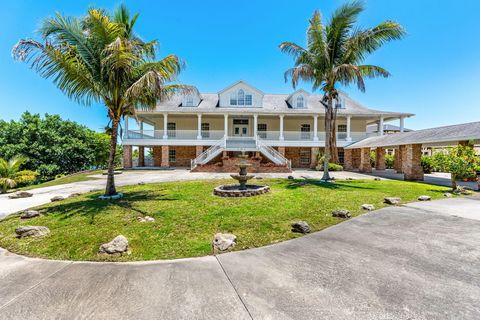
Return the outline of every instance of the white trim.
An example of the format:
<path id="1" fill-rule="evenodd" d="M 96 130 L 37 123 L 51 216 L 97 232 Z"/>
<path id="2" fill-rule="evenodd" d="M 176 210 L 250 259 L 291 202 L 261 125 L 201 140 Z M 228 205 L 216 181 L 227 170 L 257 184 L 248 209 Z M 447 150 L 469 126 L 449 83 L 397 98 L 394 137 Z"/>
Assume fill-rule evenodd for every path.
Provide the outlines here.
<path id="1" fill-rule="evenodd" d="M 164 130 L 163 139 L 168 139 L 168 113 L 165 113 L 163 114 L 164 118 Z"/>

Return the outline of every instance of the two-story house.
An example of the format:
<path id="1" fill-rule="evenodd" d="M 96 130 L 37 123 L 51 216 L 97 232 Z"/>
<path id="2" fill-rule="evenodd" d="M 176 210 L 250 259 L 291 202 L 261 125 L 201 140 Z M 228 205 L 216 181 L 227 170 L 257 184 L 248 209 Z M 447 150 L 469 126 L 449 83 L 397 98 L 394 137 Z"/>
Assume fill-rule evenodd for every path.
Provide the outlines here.
<path id="1" fill-rule="evenodd" d="M 139 111 L 138 122 L 126 119 L 123 141 L 124 168 L 141 167 L 189 167 L 196 171 L 235 171 L 235 155 L 241 152 L 249 153 L 252 166 L 250 171 L 288 171 L 293 167 L 309 168 L 317 166 L 317 154 L 322 153 L 325 145 L 324 115 L 325 109 L 321 102 L 322 96 L 298 90 L 290 94 L 267 94 L 243 81 L 239 81 L 216 93 L 202 93 L 177 96 L 167 102 L 159 104 L 153 111 Z M 378 111 L 364 107 L 343 92 L 335 103 L 337 115 L 337 141 L 340 162 L 343 162 L 343 147 L 368 137 L 367 126 L 376 123 L 382 129 L 384 122 L 399 119 L 402 131 L 405 118 L 413 115 L 408 113 Z M 138 159 L 132 159 L 133 150 L 138 150 Z M 377 134 L 384 134 L 381 129 Z M 133 125 L 137 125 L 134 131 Z"/>

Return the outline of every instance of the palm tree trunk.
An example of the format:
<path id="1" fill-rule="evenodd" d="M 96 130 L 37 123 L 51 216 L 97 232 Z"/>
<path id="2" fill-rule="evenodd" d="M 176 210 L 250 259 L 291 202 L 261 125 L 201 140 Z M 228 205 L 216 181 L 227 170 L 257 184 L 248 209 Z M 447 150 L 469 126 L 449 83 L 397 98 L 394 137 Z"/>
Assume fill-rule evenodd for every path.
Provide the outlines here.
<path id="1" fill-rule="evenodd" d="M 457 187 L 456 178 L 455 174 L 451 173 L 451 177 L 452 189 L 455 190 L 456 190 Z"/>
<path id="2" fill-rule="evenodd" d="M 332 101 L 331 97 L 328 98 L 326 113 L 325 116 L 325 132 L 326 136 L 325 141 L 325 153 L 324 162 L 323 167 L 324 165 L 324 171 L 323 175 L 322 180 L 326 181 L 331 180 L 328 169 L 328 165 L 330 160 L 331 153 L 331 149 L 332 121 L 333 110 Z"/>
<path id="3" fill-rule="evenodd" d="M 119 120 L 115 119 L 112 119 L 112 125 L 110 145 L 110 152 L 108 162 L 108 171 L 106 188 L 105 192 L 105 196 L 111 196 L 117 194 L 114 179 L 114 170 L 116 150 L 117 146 L 118 130 Z"/>

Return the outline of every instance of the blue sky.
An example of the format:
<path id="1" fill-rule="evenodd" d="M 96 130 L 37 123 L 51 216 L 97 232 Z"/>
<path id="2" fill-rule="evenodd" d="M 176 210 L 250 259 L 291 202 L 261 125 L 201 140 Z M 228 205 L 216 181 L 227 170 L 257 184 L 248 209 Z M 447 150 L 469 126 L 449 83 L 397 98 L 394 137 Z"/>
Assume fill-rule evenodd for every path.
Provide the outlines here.
<path id="1" fill-rule="evenodd" d="M 415 129 L 480 120 L 480 26 L 478 22 L 479 0 L 404 0 L 400 1 L 366 0 L 366 10 L 358 23 L 367 28 L 387 19 L 399 21 L 409 32 L 404 40 L 388 44 L 366 61 L 385 67 L 394 75 L 388 79 L 368 80 L 366 93 L 359 92 L 353 87 L 346 89 L 350 95 L 367 106 L 378 109 L 416 113 L 415 117 L 406 120 L 406 126 Z M 293 41 L 303 45 L 308 19 L 315 9 L 320 9 L 326 18 L 343 1 L 333 0 L 314 1 L 268 0 L 257 1 L 215 0 L 154 1 L 126 0 L 126 4 L 135 12 L 141 12 L 136 31 L 146 40 L 157 39 L 160 43 L 160 56 L 175 53 L 186 61 L 187 67 L 178 81 L 197 86 L 202 92 L 216 92 L 239 79 L 243 79 L 267 93 L 285 93 L 293 91 L 289 83 L 284 83 L 283 72 L 292 65 L 292 59 L 278 51 L 278 44 L 284 41 Z M 16 0 L 3 3 L 0 15 L 0 89 L 0 119 L 16 119 L 26 110 L 37 113 L 57 114 L 98 130 L 108 123 L 104 108 L 100 105 L 84 107 L 71 102 L 48 80 L 42 79 L 25 65 L 11 59 L 10 50 L 18 39 L 33 37 L 42 19 L 58 11 L 67 15 L 83 15 L 90 5 L 112 10 L 120 1 L 63 1 L 59 0 L 39 1 L 26 1 Z M 310 92 L 309 84 L 302 87 Z"/>

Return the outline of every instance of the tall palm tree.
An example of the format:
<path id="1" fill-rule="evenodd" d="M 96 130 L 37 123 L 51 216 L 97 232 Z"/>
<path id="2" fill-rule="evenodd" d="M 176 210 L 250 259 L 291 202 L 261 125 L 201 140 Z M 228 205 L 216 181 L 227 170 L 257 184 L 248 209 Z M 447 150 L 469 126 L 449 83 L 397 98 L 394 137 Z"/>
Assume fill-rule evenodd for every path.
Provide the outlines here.
<path id="1" fill-rule="evenodd" d="M 174 55 L 170 55 L 160 60 L 156 61 L 157 41 L 144 42 L 135 34 L 134 29 L 138 14 L 131 17 L 127 8 L 122 4 L 111 15 L 100 9 L 91 8 L 83 18 L 61 16 L 58 12 L 54 17 L 45 19 L 40 28 L 41 42 L 29 39 L 19 41 L 12 50 L 12 54 L 15 59 L 27 62 L 41 77 L 52 79 L 55 85 L 69 97 L 80 104 L 89 105 L 93 102 L 102 102 L 106 107 L 111 123 L 111 138 L 108 165 L 108 175 L 105 195 L 110 196 L 116 194 L 113 172 L 119 125 L 124 116 L 136 116 L 137 109 L 152 109 L 160 101 L 166 100 L 176 93 L 194 91 L 194 87 L 178 84 L 171 84 L 179 74 L 183 66 L 179 59 Z"/>
<path id="2" fill-rule="evenodd" d="M 7 189 L 16 187 L 17 183 L 16 179 L 17 177 L 17 173 L 20 169 L 20 167 L 26 160 L 26 158 L 20 156 L 16 156 L 7 161 L 7 160 L 0 158 L 0 193 L 6 193 Z"/>
<path id="3" fill-rule="evenodd" d="M 401 25 L 393 21 L 385 21 L 372 28 L 364 29 L 356 27 L 356 22 L 359 15 L 364 9 L 362 2 L 355 1 L 347 3 L 339 7 L 333 14 L 329 22 L 325 25 L 319 11 L 315 11 L 309 22 L 309 26 L 307 30 L 307 43 L 305 48 L 292 42 L 283 42 L 280 46 L 281 51 L 292 56 L 295 60 L 294 67 L 285 72 L 285 81 L 291 79 L 294 89 L 300 80 L 311 82 L 314 90 L 321 89 L 324 94 L 321 102 L 325 108 L 325 129 L 326 133 L 324 167 L 324 174 L 322 180 L 330 180 L 328 169 L 328 163 L 332 157 L 333 163 L 338 161 L 335 133 L 336 111 L 335 102 L 338 98 L 338 85 L 356 84 L 359 90 L 365 92 L 364 78 L 386 77 L 390 75 L 388 71 L 378 66 L 362 64 L 366 57 L 387 42 L 400 39 L 404 36 L 405 32 Z"/>

